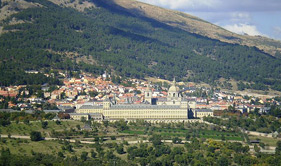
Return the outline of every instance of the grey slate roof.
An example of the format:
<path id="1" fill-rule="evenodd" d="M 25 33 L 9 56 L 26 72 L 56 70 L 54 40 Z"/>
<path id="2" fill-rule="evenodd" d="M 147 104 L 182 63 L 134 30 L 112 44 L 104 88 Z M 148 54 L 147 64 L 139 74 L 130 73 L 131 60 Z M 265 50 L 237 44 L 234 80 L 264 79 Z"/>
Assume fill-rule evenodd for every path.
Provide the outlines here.
<path id="1" fill-rule="evenodd" d="M 95 105 L 94 106 L 92 105 L 83 105 L 78 109 L 101 109 L 104 107 Z"/>
<path id="2" fill-rule="evenodd" d="M 157 101 L 162 102 L 166 102 L 167 100 L 167 98 L 157 98 Z"/>
<path id="3" fill-rule="evenodd" d="M 102 101 L 105 102 L 111 102 L 109 98 L 107 97 Z"/>
<path id="4" fill-rule="evenodd" d="M 15 112 L 19 112 L 21 111 L 10 109 L 0 109 L 0 112 L 10 112 L 8 113 Z"/>
<path id="5" fill-rule="evenodd" d="M 25 110 L 25 113 L 32 114 L 34 113 L 34 110 Z"/>
<path id="6" fill-rule="evenodd" d="M 210 109 L 196 109 L 197 112 L 214 112 Z"/>
<path id="7" fill-rule="evenodd" d="M 189 100 L 186 98 L 182 98 L 182 101 L 188 102 Z"/>
<path id="8" fill-rule="evenodd" d="M 73 107 L 67 106 L 57 106 L 60 110 L 64 111 L 68 109 L 73 109 Z"/>
<path id="9" fill-rule="evenodd" d="M 150 105 L 141 104 L 137 105 L 115 105 L 111 106 L 110 110 L 111 109 L 116 109 L 114 110 L 118 109 L 116 110 L 121 109 L 180 109 L 180 106 L 178 105 Z"/>
<path id="10" fill-rule="evenodd" d="M 57 115 L 51 120 L 60 120 L 60 119 Z"/>
<path id="11" fill-rule="evenodd" d="M 70 117 L 72 115 L 85 115 L 89 116 L 89 114 L 87 113 L 69 113 Z"/>
<path id="12" fill-rule="evenodd" d="M 104 114 L 98 113 L 87 113 L 91 116 L 102 116 Z"/>
<path id="13" fill-rule="evenodd" d="M 43 112 L 48 113 L 58 113 L 62 111 L 60 110 L 43 110 Z"/>

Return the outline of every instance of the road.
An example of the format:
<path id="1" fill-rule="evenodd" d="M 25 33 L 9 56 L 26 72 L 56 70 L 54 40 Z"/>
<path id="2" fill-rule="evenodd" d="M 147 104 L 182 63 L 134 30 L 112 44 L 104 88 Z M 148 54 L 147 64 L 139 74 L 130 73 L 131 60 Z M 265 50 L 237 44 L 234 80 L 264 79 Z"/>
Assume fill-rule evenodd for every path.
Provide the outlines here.
<path id="1" fill-rule="evenodd" d="M 30 136 L 14 135 L 9 136 L 12 138 L 23 139 L 30 139 Z M 135 141 L 126 141 L 130 144 L 135 144 L 143 142 L 143 143 L 147 143 L 150 141 L 146 140 L 137 140 Z M 81 143 L 88 144 L 95 144 L 95 142 L 91 141 L 80 141 Z M 59 140 L 59 138 L 45 137 L 44 140 Z M 62 140 L 66 140 L 70 142 L 75 142 L 78 140 L 72 139 L 64 139 Z M 172 140 L 160 140 L 163 142 L 168 143 L 172 143 Z M 8 138 L 8 135 L 1 135 L 1 138 Z M 182 143 L 189 142 L 191 141 L 182 141 Z"/>

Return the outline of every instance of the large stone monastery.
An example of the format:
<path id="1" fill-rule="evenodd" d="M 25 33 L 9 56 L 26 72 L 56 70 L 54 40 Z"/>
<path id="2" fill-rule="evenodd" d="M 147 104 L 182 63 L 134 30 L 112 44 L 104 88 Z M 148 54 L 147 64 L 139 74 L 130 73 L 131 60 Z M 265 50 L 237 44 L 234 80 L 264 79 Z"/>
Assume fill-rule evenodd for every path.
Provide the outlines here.
<path id="1" fill-rule="evenodd" d="M 148 85 L 148 87 L 145 92 L 145 100 L 143 104 L 117 105 L 113 98 L 112 100 L 108 99 L 104 100 L 102 105 L 84 105 L 77 109 L 75 113 L 70 114 L 71 119 L 80 120 L 83 116 L 86 120 L 92 118 L 92 119 L 101 120 L 103 119 L 108 120 L 117 120 L 124 119 L 128 121 L 140 119 L 151 121 L 164 121 L 168 122 L 185 121 L 189 119 L 201 118 L 205 116 L 213 116 L 213 112 L 210 110 L 202 110 L 196 109 L 196 101 L 189 101 L 184 98 L 180 92 L 179 88 L 176 85 L 175 78 L 172 85 L 169 89 L 167 98 L 161 99 L 156 99 L 152 97 L 152 92 Z"/>

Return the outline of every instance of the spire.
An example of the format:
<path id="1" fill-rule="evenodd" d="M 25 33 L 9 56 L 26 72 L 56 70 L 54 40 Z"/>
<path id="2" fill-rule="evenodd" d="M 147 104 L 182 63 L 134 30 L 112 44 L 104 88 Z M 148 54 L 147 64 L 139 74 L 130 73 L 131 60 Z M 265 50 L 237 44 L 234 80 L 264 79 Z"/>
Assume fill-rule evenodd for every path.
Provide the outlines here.
<path id="1" fill-rule="evenodd" d="M 110 102 L 110 100 L 107 94 L 104 100 L 104 102 Z"/>
<path id="2" fill-rule="evenodd" d="M 116 98 L 116 93 L 114 93 L 113 101 L 116 106 L 117 101 Z"/>
<path id="3" fill-rule="evenodd" d="M 176 80 L 174 76 L 173 82 L 173 86 L 176 86 Z"/>
<path id="4" fill-rule="evenodd" d="M 149 81 L 147 87 L 146 91 L 151 91 L 150 87 L 150 83 Z"/>
<path id="5" fill-rule="evenodd" d="M 179 92 L 179 89 L 176 85 L 176 81 L 174 77 L 171 87 L 170 85 L 170 87 L 168 92 Z"/>

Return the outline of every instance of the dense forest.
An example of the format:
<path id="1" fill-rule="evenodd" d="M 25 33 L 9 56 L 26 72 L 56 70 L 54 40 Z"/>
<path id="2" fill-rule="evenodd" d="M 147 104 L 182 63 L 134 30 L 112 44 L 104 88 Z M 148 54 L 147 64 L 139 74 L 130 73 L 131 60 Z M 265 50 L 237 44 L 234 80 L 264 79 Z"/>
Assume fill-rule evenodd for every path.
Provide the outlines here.
<path id="1" fill-rule="evenodd" d="M 281 60 L 271 56 L 261 51 L 254 47 L 250 47 L 225 43 L 204 37 L 171 27 L 150 18 L 136 16 L 119 6 L 98 0 L 91 0 L 98 7 L 88 9 L 82 13 L 70 8 L 62 7 L 45 0 L 27 0 L 41 4 L 45 7 L 26 9 L 19 13 L 14 15 L 3 22 L 4 30 L 8 30 L 11 32 L 0 35 L 0 75 L 1 85 L 20 84 L 38 84 L 46 82 L 43 78 L 36 82 L 29 81 L 30 74 L 24 73 L 24 70 L 39 70 L 43 72 L 51 69 L 72 70 L 82 70 L 96 74 L 100 74 L 105 70 L 114 71 L 116 74 L 127 77 L 142 78 L 146 76 L 150 76 L 163 78 L 171 80 L 174 76 L 179 80 L 213 83 L 220 78 L 233 78 L 236 80 L 251 82 L 253 87 L 260 88 L 260 84 L 264 85 L 261 89 L 267 89 L 269 85 L 272 89 L 281 90 L 280 82 L 281 64 Z M 80 61 L 79 63 L 75 60 L 82 57 L 92 57 L 96 63 L 92 65 Z M 25 23 L 12 25 L 8 23 L 14 18 L 25 21 Z M 65 54 L 60 54 L 57 52 L 70 52 L 79 54 L 75 57 L 70 57 Z M 54 84 L 54 79 L 49 83 Z"/>

